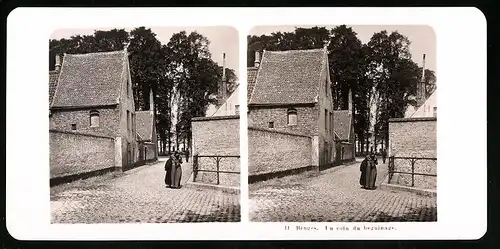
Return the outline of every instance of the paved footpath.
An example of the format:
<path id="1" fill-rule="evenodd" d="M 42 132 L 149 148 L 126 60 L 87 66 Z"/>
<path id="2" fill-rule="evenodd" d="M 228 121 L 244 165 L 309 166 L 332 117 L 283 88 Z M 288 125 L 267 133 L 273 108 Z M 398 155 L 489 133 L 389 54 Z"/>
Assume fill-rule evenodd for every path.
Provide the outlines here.
<path id="1" fill-rule="evenodd" d="M 239 195 L 227 193 L 212 189 L 198 189 L 188 188 L 174 189 L 166 188 L 164 181 L 164 159 L 160 158 L 160 162 L 152 165 L 148 165 L 130 170 L 117 177 L 106 175 L 79 181 L 51 188 L 51 203 L 52 223 L 129 223 L 133 222 L 142 223 L 198 222 L 240 222 L 240 216 Z M 183 184 L 187 181 L 191 173 L 191 166 L 187 163 L 182 164 L 183 171 L 182 180 Z"/>
<path id="2" fill-rule="evenodd" d="M 339 166 L 321 172 L 320 176 L 313 176 L 306 174 L 275 179 L 250 185 L 250 221 L 271 222 L 304 222 L 311 221 L 316 222 L 327 221 L 340 222 L 427 221 L 437 221 L 436 197 L 427 197 L 407 192 L 382 189 L 368 190 L 362 189 L 359 184 L 360 170 L 359 172 L 360 158 L 357 163 L 346 166 Z M 378 166 L 377 186 L 381 183 L 387 174 L 387 163 Z M 383 160 L 379 159 L 380 165 Z"/>

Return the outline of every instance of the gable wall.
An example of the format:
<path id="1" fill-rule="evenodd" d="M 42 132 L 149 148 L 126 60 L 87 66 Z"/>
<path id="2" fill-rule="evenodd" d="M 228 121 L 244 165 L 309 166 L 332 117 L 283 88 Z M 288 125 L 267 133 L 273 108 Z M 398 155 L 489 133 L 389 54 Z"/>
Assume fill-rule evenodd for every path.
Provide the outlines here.
<path id="1" fill-rule="evenodd" d="M 310 136 L 317 135 L 318 131 L 318 110 L 317 106 L 313 107 L 292 107 L 261 108 L 251 107 L 248 116 L 248 126 L 251 126 L 259 128 L 269 128 L 269 122 L 274 122 L 274 130 L 302 134 Z M 289 108 L 293 108 L 297 110 L 297 125 L 291 126 L 287 125 L 287 112 Z"/>
<path id="2" fill-rule="evenodd" d="M 333 163 L 334 161 L 335 150 L 333 129 L 330 129 L 331 123 L 331 119 L 330 112 L 333 116 L 333 107 L 331 89 L 331 81 L 329 77 L 328 63 L 326 57 L 325 58 L 323 70 L 321 74 L 321 79 L 319 83 L 318 104 L 318 123 L 319 161 L 319 165 L 325 164 L 325 157 L 326 159 L 326 163 Z M 325 125 L 325 110 L 327 110 L 328 126 Z M 325 84 L 328 84 L 326 91 L 325 89 Z M 326 142 L 328 147 L 325 147 L 325 142 Z"/>
<path id="3" fill-rule="evenodd" d="M 139 150 L 136 139 L 136 128 L 134 125 L 135 121 L 130 120 L 130 125 L 131 129 L 130 132 L 127 128 L 127 109 L 131 114 L 134 113 L 135 115 L 135 108 L 132 87 L 131 77 L 129 69 L 128 59 L 125 59 L 124 64 L 124 71 L 122 75 L 122 80 L 120 100 L 119 108 L 120 110 L 120 116 L 119 133 L 122 138 L 122 165 L 127 165 L 129 161 L 128 158 L 128 143 L 130 143 L 131 163 L 132 163 L 138 160 Z M 127 94 L 127 87 L 129 88 Z"/>
<path id="4" fill-rule="evenodd" d="M 53 130 L 67 131 L 71 132 L 72 130 L 71 124 L 75 123 L 77 127 L 77 132 L 95 135 L 108 136 L 114 137 L 118 135 L 118 130 L 120 123 L 120 114 L 118 109 L 114 108 L 102 108 L 98 109 L 69 110 L 53 110 L 50 118 L 49 128 Z M 90 110 L 95 110 L 99 111 L 99 127 L 90 127 Z"/>

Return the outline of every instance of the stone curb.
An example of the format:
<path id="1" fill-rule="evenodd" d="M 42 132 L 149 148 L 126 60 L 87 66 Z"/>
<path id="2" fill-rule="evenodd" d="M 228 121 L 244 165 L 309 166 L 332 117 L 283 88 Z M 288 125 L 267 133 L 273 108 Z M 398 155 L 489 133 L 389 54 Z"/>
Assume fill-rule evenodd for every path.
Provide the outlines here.
<path id="1" fill-rule="evenodd" d="M 252 175 L 249 175 L 248 179 L 248 183 L 251 184 L 265 181 L 277 178 L 282 178 L 288 176 L 296 175 L 301 174 L 307 172 L 315 172 L 319 173 L 319 167 L 317 166 L 307 166 L 305 167 L 297 168 L 280 171 L 264 173 Z"/>
<path id="2" fill-rule="evenodd" d="M 134 167 L 128 168 L 125 170 L 123 170 L 123 167 L 111 167 L 90 171 L 73 174 L 50 178 L 50 187 L 58 186 L 59 185 L 69 183 L 80 180 L 84 180 L 90 178 L 105 175 L 110 173 L 114 174 L 114 177 L 118 177 L 127 173 L 134 172 L 144 166 L 150 166 L 155 164 L 159 162 L 158 160 L 154 161 L 150 160 L 146 164 Z"/>
<path id="3" fill-rule="evenodd" d="M 193 182 L 193 174 L 191 174 L 188 181 L 184 183 L 184 187 L 195 189 L 204 189 L 219 190 L 226 193 L 236 194 L 240 194 L 240 190 L 238 187 L 222 185 L 206 184 L 208 183 Z"/>
<path id="4" fill-rule="evenodd" d="M 435 190 L 425 189 L 400 185 L 386 183 L 388 179 L 388 175 L 387 175 L 382 182 L 379 187 L 382 189 L 404 191 L 414 193 L 420 195 L 432 197 L 436 197 L 437 195 L 437 191 Z"/>

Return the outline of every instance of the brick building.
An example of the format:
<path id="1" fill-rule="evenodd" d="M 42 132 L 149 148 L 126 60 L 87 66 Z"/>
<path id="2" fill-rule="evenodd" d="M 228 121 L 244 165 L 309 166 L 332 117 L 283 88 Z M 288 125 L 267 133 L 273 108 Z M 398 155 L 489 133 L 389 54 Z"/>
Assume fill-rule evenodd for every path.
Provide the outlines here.
<path id="1" fill-rule="evenodd" d="M 139 156 L 139 161 L 154 161 L 158 159 L 158 140 L 156 130 L 156 125 L 154 107 L 154 102 L 153 93 L 151 89 L 150 94 L 150 105 L 149 110 L 139 111 L 135 111 L 136 117 L 136 121 L 137 137 Z"/>
<path id="2" fill-rule="evenodd" d="M 50 134 L 51 176 L 58 176 L 92 170 L 110 168 L 121 168 L 133 165 L 137 161 L 138 149 L 136 138 L 136 117 L 129 65 L 128 55 L 127 51 L 116 51 L 114 52 L 79 54 L 65 54 L 62 65 L 60 65 L 60 58 L 56 58 L 56 71 L 49 72 Z"/>
<path id="3" fill-rule="evenodd" d="M 262 61 L 256 53 L 256 67 L 255 81 L 248 84 L 249 97 L 248 102 L 249 150 L 249 166 L 251 173 L 256 174 L 287 169 L 289 158 L 285 158 L 291 144 L 300 140 L 304 151 L 303 156 L 304 166 L 323 167 L 334 164 L 335 145 L 333 124 L 334 114 L 332 99 L 327 49 L 320 49 L 281 51 L 263 51 Z M 271 137 L 282 141 L 277 147 L 261 150 L 265 143 L 260 143 Z M 253 79 L 255 69 L 249 68 L 249 80 Z M 296 147 L 297 151 L 302 150 Z"/>

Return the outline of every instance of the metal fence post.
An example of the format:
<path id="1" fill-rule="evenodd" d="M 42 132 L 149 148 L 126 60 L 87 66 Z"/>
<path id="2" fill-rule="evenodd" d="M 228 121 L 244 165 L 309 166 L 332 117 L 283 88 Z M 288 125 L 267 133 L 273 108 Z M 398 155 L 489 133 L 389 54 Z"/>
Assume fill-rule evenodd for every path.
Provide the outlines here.
<path id="1" fill-rule="evenodd" d="M 220 183 L 220 179 L 219 176 L 220 178 L 219 165 L 220 159 L 218 156 L 216 159 L 217 175 L 217 185 L 221 184 Z"/>
<path id="2" fill-rule="evenodd" d="M 414 187 L 414 175 L 415 177 L 414 173 L 414 169 L 415 161 L 417 160 L 413 159 L 411 161 L 412 175 L 412 187 Z"/>
<path id="3" fill-rule="evenodd" d="M 389 173 L 388 182 L 390 185 L 390 183 L 392 179 L 394 168 L 394 158 L 393 156 L 389 158 Z"/>
<path id="4" fill-rule="evenodd" d="M 193 160 L 193 182 L 195 182 L 197 177 L 198 169 L 198 155 L 194 155 Z"/>

